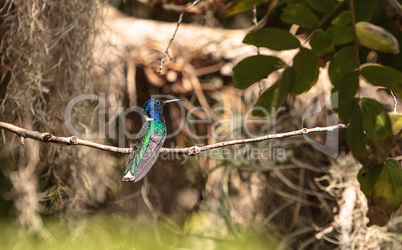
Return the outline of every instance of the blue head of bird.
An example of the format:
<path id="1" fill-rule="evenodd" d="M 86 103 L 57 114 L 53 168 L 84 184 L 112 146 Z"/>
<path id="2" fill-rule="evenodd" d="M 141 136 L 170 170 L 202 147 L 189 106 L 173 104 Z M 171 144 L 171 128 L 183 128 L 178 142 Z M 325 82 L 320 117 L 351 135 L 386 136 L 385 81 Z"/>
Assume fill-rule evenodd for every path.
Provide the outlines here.
<path id="1" fill-rule="evenodd" d="M 182 101 L 182 99 L 163 100 L 154 98 L 150 100 L 145 103 L 144 108 L 147 118 L 150 118 L 156 120 L 164 121 L 163 116 L 162 114 L 164 105 L 168 103 Z"/>

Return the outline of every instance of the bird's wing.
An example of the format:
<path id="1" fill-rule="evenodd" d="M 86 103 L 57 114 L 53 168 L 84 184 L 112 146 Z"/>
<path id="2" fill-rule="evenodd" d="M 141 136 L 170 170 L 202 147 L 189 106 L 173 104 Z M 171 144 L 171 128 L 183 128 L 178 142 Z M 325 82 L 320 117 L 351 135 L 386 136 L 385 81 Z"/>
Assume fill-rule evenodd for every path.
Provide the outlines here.
<path id="1" fill-rule="evenodd" d="M 135 146 L 126 169 L 124 173 L 123 181 L 134 181 L 136 182 L 140 180 L 148 173 L 158 157 L 159 151 L 165 140 L 166 134 L 151 130 L 155 130 L 149 127 L 154 126 L 163 126 L 164 128 L 164 123 L 158 124 L 160 123 L 155 124 L 151 122 L 146 122 L 140 132 L 140 135 Z M 167 128 L 161 130 L 163 131 Z"/>
<path id="2" fill-rule="evenodd" d="M 137 167 L 141 158 L 145 152 L 148 146 L 147 141 L 147 137 L 149 138 L 151 135 L 151 133 L 147 135 L 149 128 L 151 125 L 150 121 L 146 121 L 137 135 L 137 140 L 135 144 L 134 145 L 133 150 L 130 156 L 126 169 L 124 173 L 123 181 L 134 181 L 135 178 L 135 174 L 137 170 Z"/>
<path id="3" fill-rule="evenodd" d="M 162 146 L 165 140 L 166 136 L 160 136 L 155 132 L 153 132 L 149 140 L 149 144 L 147 149 L 143 154 L 142 158 L 140 160 L 136 170 L 135 177 L 135 182 L 137 182 L 143 178 L 150 170 L 154 164 L 158 157 L 160 149 Z"/>

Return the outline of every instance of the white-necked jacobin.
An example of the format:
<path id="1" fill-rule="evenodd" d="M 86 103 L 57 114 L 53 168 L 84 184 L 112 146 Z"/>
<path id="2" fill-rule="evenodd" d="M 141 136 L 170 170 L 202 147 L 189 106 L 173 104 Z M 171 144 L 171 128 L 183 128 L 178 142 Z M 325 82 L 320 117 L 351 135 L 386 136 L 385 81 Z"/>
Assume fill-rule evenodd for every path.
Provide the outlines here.
<path id="1" fill-rule="evenodd" d="M 162 114 L 164 105 L 172 102 L 183 101 L 180 99 L 167 100 L 155 99 L 151 99 L 145 103 L 144 107 L 145 115 L 145 122 L 137 137 L 137 141 L 135 144 L 126 169 L 124 173 L 123 181 L 133 181 L 137 182 L 143 178 L 150 170 L 158 157 L 160 149 L 162 146 L 166 138 L 167 132 L 165 121 Z"/>

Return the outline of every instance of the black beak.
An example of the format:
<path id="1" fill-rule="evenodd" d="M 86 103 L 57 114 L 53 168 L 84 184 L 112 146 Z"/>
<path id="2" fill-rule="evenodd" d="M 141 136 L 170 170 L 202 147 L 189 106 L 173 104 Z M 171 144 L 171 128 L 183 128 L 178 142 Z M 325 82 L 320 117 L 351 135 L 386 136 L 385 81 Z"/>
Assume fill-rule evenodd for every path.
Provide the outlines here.
<path id="1" fill-rule="evenodd" d="M 168 100 L 164 101 L 164 104 L 171 103 L 171 102 L 175 102 L 184 101 L 183 99 L 171 99 L 173 100 Z"/>

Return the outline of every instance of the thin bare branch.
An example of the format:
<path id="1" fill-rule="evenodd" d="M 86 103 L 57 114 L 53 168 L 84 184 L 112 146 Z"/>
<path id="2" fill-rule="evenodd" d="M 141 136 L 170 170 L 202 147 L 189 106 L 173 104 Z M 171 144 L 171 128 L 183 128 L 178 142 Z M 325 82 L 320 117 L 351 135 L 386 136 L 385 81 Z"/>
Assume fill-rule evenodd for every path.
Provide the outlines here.
<path id="1" fill-rule="evenodd" d="M 106 151 L 122 153 L 131 153 L 132 149 L 130 148 L 121 148 L 110 146 L 105 145 L 89 141 L 77 138 L 76 136 L 66 137 L 61 137 L 55 136 L 50 133 L 41 133 L 37 131 L 32 131 L 4 122 L 0 122 L 0 128 L 4 129 L 16 134 L 21 138 L 29 138 L 43 142 L 63 144 L 66 145 L 79 145 L 86 146 Z"/>
<path id="2" fill-rule="evenodd" d="M 162 148 L 160 152 L 163 153 L 171 153 L 182 154 L 190 156 L 195 156 L 201 153 L 201 152 L 223 147 L 249 143 L 258 142 L 275 139 L 290 137 L 312 133 L 323 132 L 331 132 L 343 128 L 347 128 L 346 124 L 339 124 L 327 127 L 304 128 L 299 130 L 288 132 L 275 134 L 271 134 L 255 138 L 227 141 L 204 146 L 194 146 L 186 148 Z M 132 148 L 120 148 L 101 144 L 77 138 L 76 136 L 66 137 L 61 137 L 55 136 L 49 133 L 41 133 L 37 131 L 30 131 L 8 123 L 0 122 L 0 128 L 4 129 L 16 134 L 21 137 L 28 138 L 49 143 L 57 143 L 67 145 L 78 145 L 90 147 L 106 151 L 128 154 L 132 152 Z"/>
<path id="3" fill-rule="evenodd" d="M 160 61 L 159 74 L 161 74 L 163 67 L 165 58 L 167 57 L 170 61 L 171 59 L 171 58 L 168 51 L 172 44 L 174 40 L 180 25 L 182 22 L 183 16 L 185 12 L 183 10 L 180 15 L 177 23 L 176 28 L 171 38 L 165 51 L 163 56 Z M 193 7 L 203 0 L 197 0 L 192 3 L 188 5 L 187 5 L 185 9 L 189 9 Z"/>
<path id="4" fill-rule="evenodd" d="M 186 5 L 180 5 L 168 3 L 161 4 L 160 7 L 165 11 L 172 12 L 190 14 L 199 15 L 206 14 L 204 13 L 212 7 L 209 6 L 213 4 L 210 3 L 206 1 L 204 5 L 196 5 L 203 0 L 198 0 L 193 2 Z M 147 0 L 134 0 L 140 3 L 149 7 L 153 4 L 154 4 L 153 1 Z"/>

